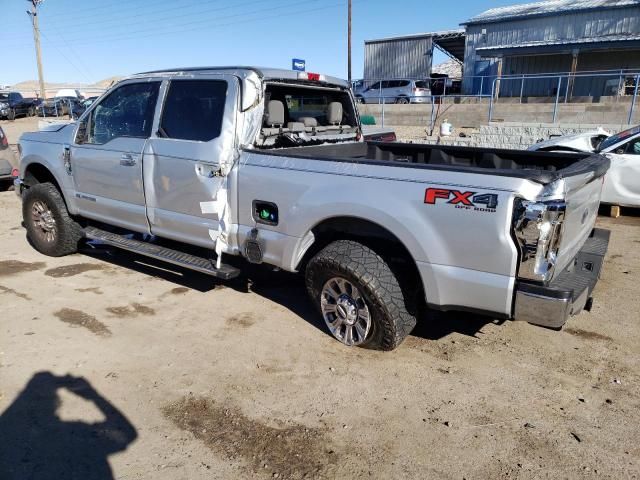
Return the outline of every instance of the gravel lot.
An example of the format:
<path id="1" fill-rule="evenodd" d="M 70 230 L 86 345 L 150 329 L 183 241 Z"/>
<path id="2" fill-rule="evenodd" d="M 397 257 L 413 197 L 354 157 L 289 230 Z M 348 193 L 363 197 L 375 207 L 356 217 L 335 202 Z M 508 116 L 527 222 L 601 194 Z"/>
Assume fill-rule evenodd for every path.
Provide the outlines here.
<path id="1" fill-rule="evenodd" d="M 255 268 L 229 284 L 106 248 L 86 248 L 82 253 L 58 259 L 40 256 L 25 239 L 18 199 L 12 191 L 0 193 L 0 304 L 3 308 L 0 325 L 0 478 L 167 479 L 254 478 L 617 478 L 640 477 L 640 294 L 640 217 L 600 218 L 599 225 L 614 231 L 592 312 L 572 318 L 559 333 L 519 322 L 499 322 L 466 314 L 435 314 L 425 319 L 397 351 L 385 353 L 343 347 L 329 336 L 307 300 L 301 279 L 295 275 Z"/>

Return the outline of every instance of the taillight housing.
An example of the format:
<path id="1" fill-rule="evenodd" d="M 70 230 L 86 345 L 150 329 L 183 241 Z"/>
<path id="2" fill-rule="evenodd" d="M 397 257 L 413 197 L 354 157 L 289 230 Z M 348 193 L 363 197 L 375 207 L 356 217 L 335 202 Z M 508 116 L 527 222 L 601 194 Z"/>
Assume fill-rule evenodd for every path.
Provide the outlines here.
<path id="1" fill-rule="evenodd" d="M 520 254 L 520 263 L 518 271 L 518 279 L 531 280 L 545 284 L 553 277 L 563 231 L 563 227 L 566 210 L 566 203 L 561 201 L 536 202 L 517 199 L 514 210 L 513 230 Z"/>

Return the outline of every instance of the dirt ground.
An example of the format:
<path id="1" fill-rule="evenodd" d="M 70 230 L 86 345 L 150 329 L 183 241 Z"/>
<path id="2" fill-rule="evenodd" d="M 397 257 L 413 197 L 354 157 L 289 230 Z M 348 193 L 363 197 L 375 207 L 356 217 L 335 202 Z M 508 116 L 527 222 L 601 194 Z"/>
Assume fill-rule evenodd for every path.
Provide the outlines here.
<path id="1" fill-rule="evenodd" d="M 424 320 L 397 351 L 386 353 L 344 347 L 330 337 L 308 301 L 300 277 L 257 268 L 228 284 L 107 248 L 85 248 L 81 253 L 63 258 L 42 257 L 28 244 L 21 223 L 20 203 L 13 192 L 0 193 L 0 472 L 0 478 L 169 479 L 256 478 L 435 478 L 439 479 L 534 478 L 640 478 L 640 217 L 599 218 L 598 225 L 612 230 L 611 243 L 592 312 L 571 318 L 564 330 L 557 332 L 519 322 L 499 322 L 467 314 L 438 314 Z"/>

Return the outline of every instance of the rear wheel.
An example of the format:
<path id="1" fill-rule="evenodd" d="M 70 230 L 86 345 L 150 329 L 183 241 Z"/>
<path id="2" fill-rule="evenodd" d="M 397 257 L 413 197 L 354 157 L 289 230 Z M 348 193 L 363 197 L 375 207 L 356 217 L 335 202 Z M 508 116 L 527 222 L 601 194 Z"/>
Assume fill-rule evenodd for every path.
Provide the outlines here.
<path id="1" fill-rule="evenodd" d="M 396 103 L 399 104 L 409 104 L 410 102 L 408 98 L 406 97 L 399 97 L 396 99 Z"/>
<path id="2" fill-rule="evenodd" d="M 77 251 L 78 245 L 83 236 L 82 229 L 78 223 L 73 220 L 69 214 L 63 199 L 57 188 L 51 183 L 39 183 L 28 188 L 23 194 L 23 217 L 29 240 L 38 251 L 46 255 L 54 257 L 68 255 Z"/>
<path id="3" fill-rule="evenodd" d="M 306 269 L 305 275 L 307 288 L 312 300 L 320 312 L 331 334 L 342 343 L 348 346 L 362 346 L 383 350 L 392 350 L 398 346 L 416 325 L 416 317 L 408 312 L 405 303 L 405 297 L 396 277 L 385 260 L 368 247 L 353 241 L 341 240 L 330 244 L 312 258 Z"/>
<path id="4" fill-rule="evenodd" d="M 27 114 L 27 116 L 31 117 L 35 116 L 35 111 L 34 107 L 29 107 Z"/>

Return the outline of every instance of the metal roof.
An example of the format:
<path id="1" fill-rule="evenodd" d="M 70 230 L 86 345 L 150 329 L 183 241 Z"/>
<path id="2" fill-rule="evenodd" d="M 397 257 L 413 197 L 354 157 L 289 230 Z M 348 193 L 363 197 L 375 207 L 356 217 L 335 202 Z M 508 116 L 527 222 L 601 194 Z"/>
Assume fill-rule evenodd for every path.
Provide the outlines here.
<path id="1" fill-rule="evenodd" d="M 449 30 L 433 32 L 420 33 L 416 34 L 406 35 L 387 37 L 376 39 L 365 40 L 365 44 L 386 42 L 389 41 L 395 41 L 409 39 L 442 37 L 447 36 L 460 36 L 465 34 L 465 29 L 452 29 L 454 30 Z"/>
<path id="2" fill-rule="evenodd" d="M 610 47 L 609 42 L 619 42 L 640 41 L 640 33 L 632 34 L 618 34 L 594 36 L 580 38 L 568 39 L 545 40 L 525 42 L 510 44 L 506 44 L 477 48 L 476 52 L 481 53 L 495 53 L 498 51 L 515 50 L 519 50 L 528 48 L 541 47 L 545 49 L 556 46 L 563 46 L 582 45 L 596 43 L 601 44 L 602 48 Z"/>
<path id="3" fill-rule="evenodd" d="M 497 22 L 505 20 L 520 19 L 536 16 L 551 15 L 565 13 L 598 9 L 620 8 L 625 7 L 640 6 L 640 0 L 550 0 L 540 2 L 493 8 L 473 17 L 462 24 L 463 25 L 487 23 Z"/>

